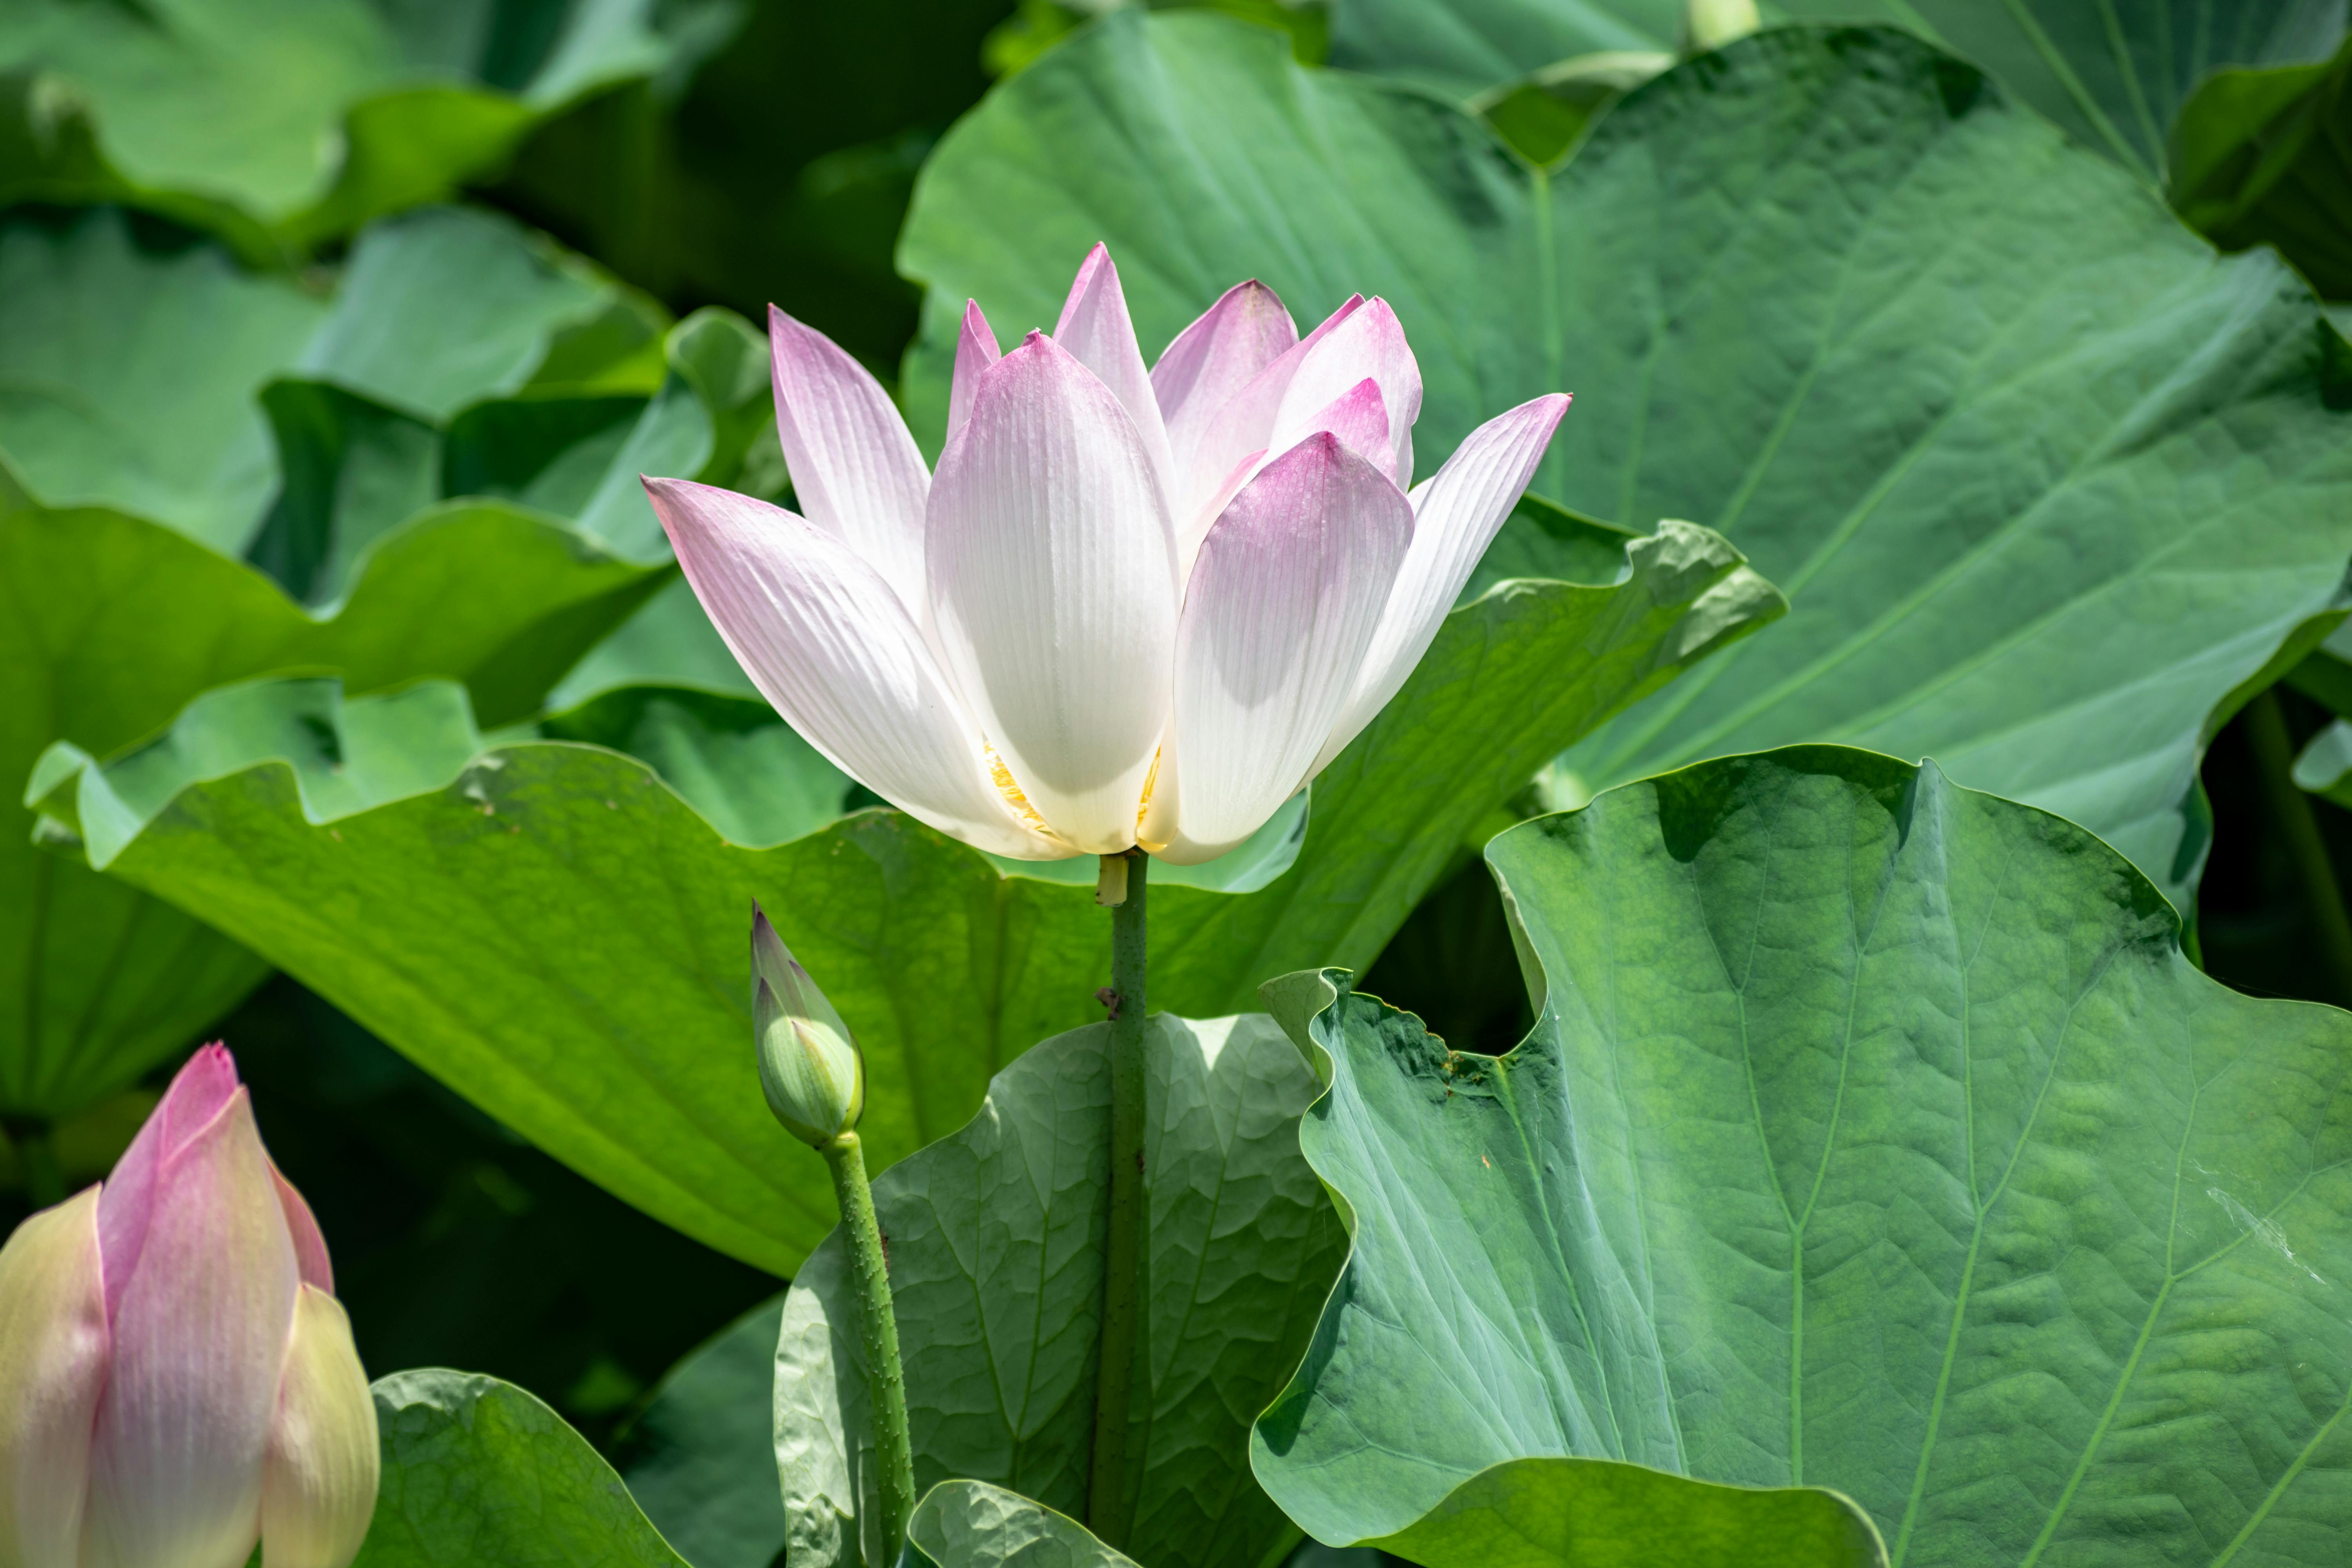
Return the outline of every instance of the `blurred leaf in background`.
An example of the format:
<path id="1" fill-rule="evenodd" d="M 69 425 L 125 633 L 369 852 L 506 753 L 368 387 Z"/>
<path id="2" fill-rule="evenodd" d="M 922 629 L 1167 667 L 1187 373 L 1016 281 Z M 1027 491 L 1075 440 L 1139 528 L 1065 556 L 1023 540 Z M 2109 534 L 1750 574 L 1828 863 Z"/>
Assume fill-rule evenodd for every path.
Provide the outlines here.
<path id="1" fill-rule="evenodd" d="M 2263 70 L 2228 70 L 2208 79 L 2186 105 L 2171 134 L 2171 200 L 2183 219 L 2227 251 L 2271 243 L 2327 299 L 2352 300 L 2352 40 L 2329 62 Z"/>
<path id="2" fill-rule="evenodd" d="M 499 169 L 533 127 L 591 94 L 623 81 L 678 78 L 726 37 L 738 17 L 737 0 L 171 0 L 128 5 L 96 0 L 17 0 L 0 13 L 0 201 L 124 202 L 218 233 L 256 264 L 289 262 L 382 215 L 440 199 Z"/>
<path id="3" fill-rule="evenodd" d="M 720 303 L 759 321 L 771 302 L 819 328 L 873 366 L 889 367 L 914 330 L 919 292 L 895 274 L 891 251 L 917 171 L 937 136 L 989 86 L 981 61 L 982 41 L 1010 9 L 1009 0 L 868 0 L 854 5 L 799 0 L 754 0 L 728 44 L 699 68 L 673 105 L 653 80 L 623 87 L 540 129 L 486 196 L 587 252 L 679 310 Z"/>
<path id="4" fill-rule="evenodd" d="M 2168 132 L 2185 100 L 2209 73 L 2223 66 L 2260 67 L 2325 60 L 2343 38 L 2347 16 L 2341 0 L 2245 0 L 2231 5 L 2172 5 L 2162 0 L 1761 0 L 1758 7 L 1766 26 L 1822 21 L 1901 26 L 1970 61 L 1995 77 L 2007 92 L 2155 185 L 2165 174 Z M 1683 0 L 1333 0 L 1329 62 L 1348 69 L 1399 79 L 1467 103 L 1570 68 L 1580 57 L 1673 53 L 1683 42 Z"/>

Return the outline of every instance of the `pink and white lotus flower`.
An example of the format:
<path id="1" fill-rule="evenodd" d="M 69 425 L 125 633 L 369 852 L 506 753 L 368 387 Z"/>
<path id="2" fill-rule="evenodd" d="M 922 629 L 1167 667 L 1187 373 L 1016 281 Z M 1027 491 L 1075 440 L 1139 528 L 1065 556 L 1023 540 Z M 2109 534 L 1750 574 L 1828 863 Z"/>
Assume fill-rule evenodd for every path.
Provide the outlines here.
<path id="1" fill-rule="evenodd" d="M 955 364 L 947 442 L 933 474 L 882 386 L 829 339 L 772 309 L 772 366 L 780 438 L 803 515 L 677 479 L 645 481 L 690 584 L 740 663 L 783 719 L 844 770 L 917 818 L 982 849 L 1028 860 L 1144 848 L 1176 864 L 1210 860 L 1245 839 L 1366 726 L 1403 683 L 1536 467 L 1570 400 L 1554 393 L 1513 408 L 1474 431 L 1435 476 L 1415 488 L 1412 431 L 1423 397 L 1418 364 L 1385 302 L 1354 297 L 1303 339 L 1274 291 L 1253 280 L 1231 289 L 1146 368 L 1110 257 L 1097 245 L 1080 268 L 1053 335 L 1036 331 L 1003 355 L 976 302 L 967 306 Z"/>
<path id="2" fill-rule="evenodd" d="M 357 1552 L 373 1517 L 380 1465 L 374 1407 L 333 1282 L 324 1241 L 306 1203 L 268 1161 L 229 1052 L 214 1044 L 190 1060 L 104 1183 L 25 1220 L 0 1251 L 0 1564 L 7 1568 L 243 1568 L 259 1541 L 266 1568 L 344 1568 Z"/>

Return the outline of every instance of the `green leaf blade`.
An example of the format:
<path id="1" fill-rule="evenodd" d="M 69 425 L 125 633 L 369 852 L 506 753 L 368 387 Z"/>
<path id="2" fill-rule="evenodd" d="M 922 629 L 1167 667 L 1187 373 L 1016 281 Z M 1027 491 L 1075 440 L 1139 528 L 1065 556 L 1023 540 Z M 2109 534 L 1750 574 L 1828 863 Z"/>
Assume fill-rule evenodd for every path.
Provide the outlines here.
<path id="1" fill-rule="evenodd" d="M 1257 1473 L 1309 1529 L 1395 1533 L 1493 1463 L 1547 1456 L 1614 1458 L 1745 1487 L 1832 1486 L 1866 1508 L 1896 1563 L 2327 1563 L 2342 1545 L 2336 1455 L 2352 1384 L 2348 1020 L 2332 1008 L 2243 998 L 2202 977 L 2179 952 L 2178 919 L 2153 885 L 2079 827 L 1879 755 L 1820 746 L 1698 765 L 1512 830 L 1490 847 L 1541 1004 L 1535 1033 L 1504 1058 L 1460 1056 L 1333 975 L 1286 984 L 1282 1014 L 1326 1055 L 1334 1088 L 1307 1121 L 1302 1146 L 1358 1220 L 1355 1254 L 1299 1376 L 1257 1428 Z M 1440 1335 L 1486 1378 L 1441 1377 Z"/>
<path id="2" fill-rule="evenodd" d="M 383 1451 L 383 1476 L 375 1515 L 356 1568 L 434 1568 L 458 1563 L 498 1568 L 687 1568 L 646 1520 L 610 1466 L 553 1411 L 524 1390 L 484 1375 L 432 1369 L 394 1373 L 373 1384 Z"/>

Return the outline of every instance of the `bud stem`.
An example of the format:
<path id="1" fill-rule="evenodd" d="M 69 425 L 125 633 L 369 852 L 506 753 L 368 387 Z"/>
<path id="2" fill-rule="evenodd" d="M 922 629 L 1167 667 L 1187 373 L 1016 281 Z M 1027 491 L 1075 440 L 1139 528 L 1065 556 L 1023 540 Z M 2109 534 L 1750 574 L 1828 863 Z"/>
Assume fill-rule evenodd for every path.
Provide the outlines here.
<path id="1" fill-rule="evenodd" d="M 1144 1162 L 1148 1068 L 1146 1055 L 1146 898 L 1149 858 L 1140 848 L 1127 852 L 1122 901 L 1113 904 L 1113 1002 L 1109 1026 L 1112 1088 L 1108 1201 L 1105 1258 L 1105 1285 L 1087 1524 L 1099 1539 L 1115 1548 L 1126 1544 L 1134 1502 L 1128 1444 L 1143 1286 L 1142 1235 L 1148 1187 Z M 1108 885 L 1110 857 L 1105 857 L 1104 884 Z"/>
<path id="2" fill-rule="evenodd" d="M 874 1427 L 884 1563 L 896 1562 L 915 1502 L 910 1438 L 904 1378 L 886 1257 L 858 1136 L 845 1131 L 819 1147 L 831 1173 L 851 1258 Z"/>

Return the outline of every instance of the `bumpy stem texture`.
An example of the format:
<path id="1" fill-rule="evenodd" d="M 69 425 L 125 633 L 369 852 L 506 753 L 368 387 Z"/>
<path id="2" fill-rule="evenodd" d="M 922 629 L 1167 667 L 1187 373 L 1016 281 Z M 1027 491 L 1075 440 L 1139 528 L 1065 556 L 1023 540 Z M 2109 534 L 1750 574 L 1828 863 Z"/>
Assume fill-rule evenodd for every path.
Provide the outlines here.
<path id="1" fill-rule="evenodd" d="M 885 1562 L 896 1562 L 915 1502 L 910 1439 L 904 1377 L 886 1257 L 858 1138 L 854 1131 L 844 1131 L 821 1148 L 831 1173 L 850 1252 L 875 1431 Z"/>
<path id="2" fill-rule="evenodd" d="M 1146 904 L 1148 858 L 1140 849 L 1129 851 L 1126 900 L 1113 908 L 1113 1012 L 1109 1026 L 1112 1077 L 1108 1205 L 1105 1257 L 1105 1288 L 1087 1510 L 1087 1525 L 1099 1539 L 1114 1547 L 1125 1546 L 1134 1501 L 1128 1441 L 1142 1298 L 1142 1234 L 1146 1203 L 1144 1159 L 1146 1087 Z"/>

